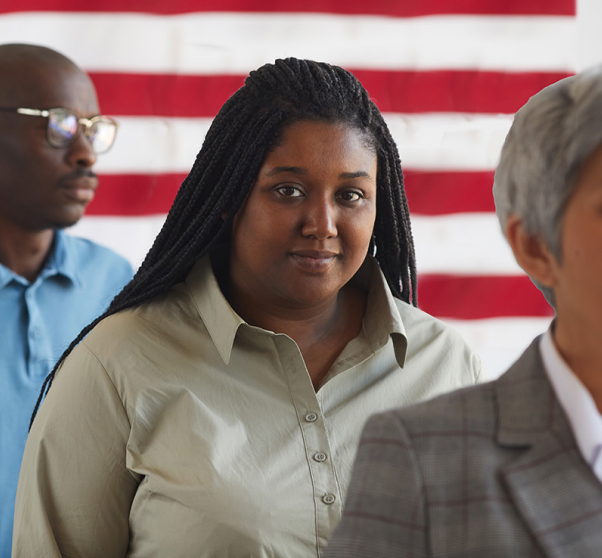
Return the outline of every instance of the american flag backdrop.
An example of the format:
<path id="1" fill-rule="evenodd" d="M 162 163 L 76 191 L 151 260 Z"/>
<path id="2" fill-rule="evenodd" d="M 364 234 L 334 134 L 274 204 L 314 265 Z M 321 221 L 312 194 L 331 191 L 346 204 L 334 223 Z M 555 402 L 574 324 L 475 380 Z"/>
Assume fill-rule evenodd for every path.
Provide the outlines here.
<path id="1" fill-rule="evenodd" d="M 515 263 L 497 224 L 491 190 L 495 165 L 514 112 L 541 88 L 575 72 L 577 64 L 576 0 L 20 0 L 0 0 L 0 42 L 31 42 L 61 50 L 90 74 L 97 87 L 102 111 L 120 121 L 119 135 L 113 150 L 99 159 L 100 188 L 84 219 L 72 231 L 116 249 L 138 266 L 158 232 L 179 185 L 192 164 L 211 121 L 225 100 L 241 85 L 247 72 L 277 58 L 293 56 L 330 62 L 351 70 L 362 81 L 388 122 L 401 154 L 416 243 L 419 278 L 419 307 L 453 324 L 481 356 L 492 377 L 503 371 L 536 334 L 545 330 L 553 312 Z"/>

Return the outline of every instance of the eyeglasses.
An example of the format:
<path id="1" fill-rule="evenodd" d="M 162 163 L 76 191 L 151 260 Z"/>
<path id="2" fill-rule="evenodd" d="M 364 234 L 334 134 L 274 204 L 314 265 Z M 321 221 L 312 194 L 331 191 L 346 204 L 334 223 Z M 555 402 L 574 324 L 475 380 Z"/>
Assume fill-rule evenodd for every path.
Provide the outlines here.
<path id="1" fill-rule="evenodd" d="M 37 116 L 48 118 L 47 131 L 46 135 L 48 143 L 54 148 L 67 148 L 76 138 L 82 125 L 84 133 L 91 144 L 95 154 L 105 153 L 110 149 L 114 142 L 118 127 L 118 123 L 109 117 L 98 115 L 91 118 L 80 117 L 73 111 L 63 108 L 53 108 L 46 110 L 23 108 L 12 108 L 0 107 L 0 111 L 15 112 L 22 115 Z"/>

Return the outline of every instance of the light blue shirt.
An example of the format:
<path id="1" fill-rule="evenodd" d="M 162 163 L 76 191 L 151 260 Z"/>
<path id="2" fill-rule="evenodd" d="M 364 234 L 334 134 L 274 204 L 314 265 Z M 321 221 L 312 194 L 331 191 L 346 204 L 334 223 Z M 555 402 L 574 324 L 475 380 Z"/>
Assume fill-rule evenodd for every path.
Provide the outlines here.
<path id="1" fill-rule="evenodd" d="M 112 251 L 90 241 L 70 236 L 58 230 L 48 262 L 33 283 L 0 264 L 0 558 L 10 558 L 15 495 L 20 467 L 31 415 L 43 381 L 63 352 L 82 329 L 105 310 L 112 299 L 132 277 L 132 268 L 126 260 Z"/>

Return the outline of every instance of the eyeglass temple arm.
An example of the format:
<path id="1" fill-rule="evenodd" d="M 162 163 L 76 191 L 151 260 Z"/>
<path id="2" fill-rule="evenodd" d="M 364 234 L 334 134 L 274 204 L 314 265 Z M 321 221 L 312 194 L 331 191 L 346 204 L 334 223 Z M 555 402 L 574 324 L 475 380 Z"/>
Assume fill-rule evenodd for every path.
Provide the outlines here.
<path id="1" fill-rule="evenodd" d="M 16 112 L 20 114 L 27 115 L 47 117 L 51 116 L 50 115 L 50 111 L 46 110 L 42 110 L 25 108 L 17 108 Z M 89 127 L 93 120 L 83 117 L 78 118 L 79 123 Z"/>
<path id="2" fill-rule="evenodd" d="M 49 111 L 45 110 L 41 110 L 24 108 L 17 108 L 16 111 L 17 113 L 26 115 L 39 116 L 47 117 L 50 115 Z"/>

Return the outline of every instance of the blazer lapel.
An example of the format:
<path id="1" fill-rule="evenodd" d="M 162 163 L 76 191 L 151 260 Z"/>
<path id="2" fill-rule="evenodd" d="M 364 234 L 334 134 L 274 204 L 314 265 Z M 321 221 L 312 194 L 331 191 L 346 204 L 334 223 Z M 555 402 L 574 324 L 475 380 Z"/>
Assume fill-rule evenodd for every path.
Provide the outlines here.
<path id="1" fill-rule="evenodd" d="M 567 419 L 556 398 L 540 358 L 537 338 L 517 362 L 495 383 L 499 414 L 498 444 L 508 447 L 524 448 L 517 458 L 504 467 L 501 474 L 511 499 L 545 555 L 551 558 L 578 556 L 593 556 L 602 553 L 602 486 L 582 457 L 576 445 Z"/>

